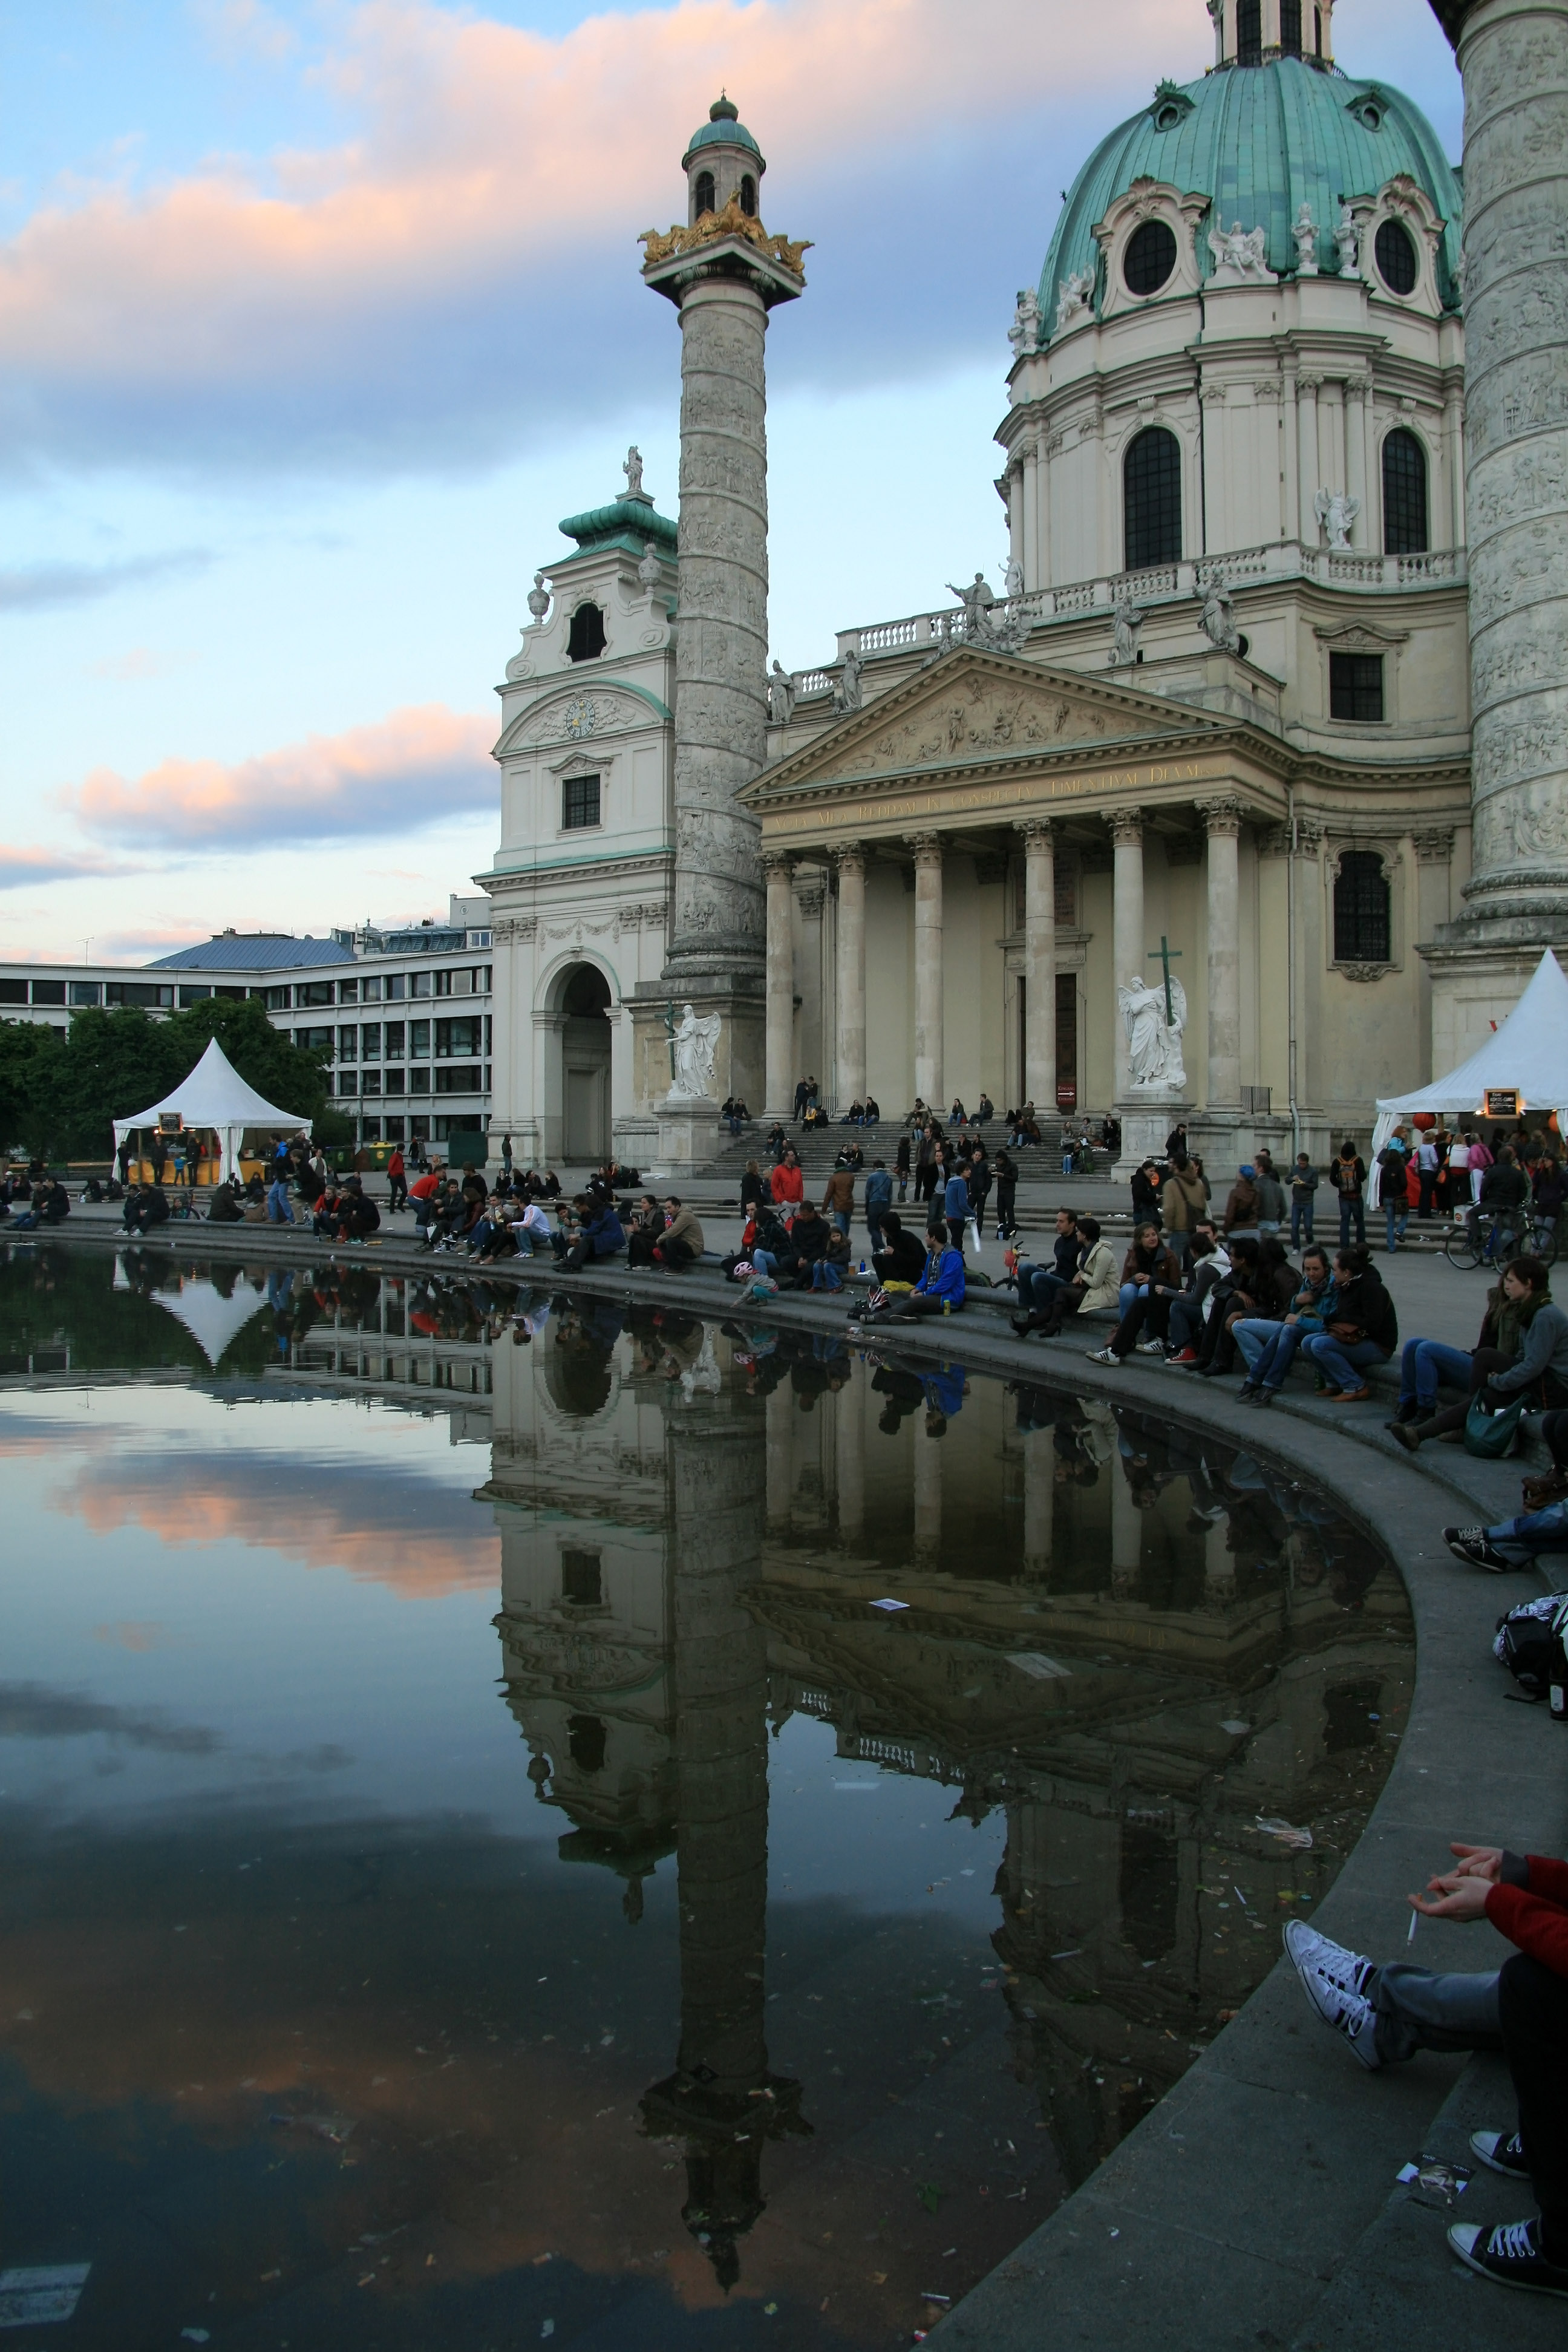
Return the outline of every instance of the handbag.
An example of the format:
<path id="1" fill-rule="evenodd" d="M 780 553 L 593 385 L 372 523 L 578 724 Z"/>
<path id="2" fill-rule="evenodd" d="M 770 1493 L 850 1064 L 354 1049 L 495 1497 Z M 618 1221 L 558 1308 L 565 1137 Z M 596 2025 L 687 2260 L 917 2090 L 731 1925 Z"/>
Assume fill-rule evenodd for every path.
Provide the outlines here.
<path id="1" fill-rule="evenodd" d="M 1522 1395 L 1513 1403 L 1489 1412 L 1479 1392 L 1469 1402 L 1464 1432 L 1465 1450 L 1478 1458 L 1500 1460 L 1513 1451 L 1527 1399 Z"/>

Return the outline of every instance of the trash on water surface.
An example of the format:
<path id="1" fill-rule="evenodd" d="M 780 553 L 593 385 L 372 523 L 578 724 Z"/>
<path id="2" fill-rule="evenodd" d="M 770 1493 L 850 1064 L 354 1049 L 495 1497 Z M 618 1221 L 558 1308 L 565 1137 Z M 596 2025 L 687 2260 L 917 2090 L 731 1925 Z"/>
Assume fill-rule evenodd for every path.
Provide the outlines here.
<path id="1" fill-rule="evenodd" d="M 1248 1722 L 1235 1718 L 1222 1720 L 1219 1727 L 1229 1736 L 1237 1737 L 1249 1732 L 1253 1727 Z"/>
<path id="2" fill-rule="evenodd" d="M 1309 1828 L 1294 1826 L 1281 1817 L 1258 1817 L 1255 1822 L 1259 1832 L 1276 1841 L 1288 1851 L 1308 1851 L 1313 1847 L 1313 1834 Z"/>
<path id="3" fill-rule="evenodd" d="M 300 2128 L 335 2145 L 344 2144 L 356 2127 L 354 2119 L 342 2115 L 300 2115 L 279 2112 L 269 2115 L 268 2122 L 275 2126 Z"/>
<path id="4" fill-rule="evenodd" d="M 1010 1664 L 1034 1679 L 1060 1679 L 1070 1678 L 1071 1670 L 1047 1655 L 1037 1652 L 1011 1653 Z"/>
<path id="5" fill-rule="evenodd" d="M 869 1605 L 874 1608 L 886 1612 L 895 1612 L 908 1610 L 911 1606 L 908 1602 L 890 1598 L 883 1598 L 872 1601 Z"/>
<path id="6" fill-rule="evenodd" d="M 0 2272 L 0 2329 L 68 2321 L 72 2317 L 92 2265 L 86 2263 L 11 2268 Z"/>

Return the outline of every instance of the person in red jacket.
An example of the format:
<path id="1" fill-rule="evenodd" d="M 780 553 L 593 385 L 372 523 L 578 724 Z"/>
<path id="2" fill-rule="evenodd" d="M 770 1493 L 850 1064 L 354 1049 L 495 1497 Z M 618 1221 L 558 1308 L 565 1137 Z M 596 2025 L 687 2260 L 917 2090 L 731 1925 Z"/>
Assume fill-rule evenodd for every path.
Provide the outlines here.
<path id="1" fill-rule="evenodd" d="M 1518 1948 L 1499 1971 L 1481 1974 L 1436 1973 L 1401 1962 L 1381 1966 L 1294 1920 L 1285 1929 L 1286 1949 L 1312 2006 L 1370 2071 L 1407 2059 L 1421 2048 L 1444 2051 L 1501 2050 L 1507 2057 L 1519 2107 L 1516 2129 L 1479 2131 L 1471 2136 L 1471 2151 L 1489 2169 L 1531 2184 L 1540 2209 L 1538 2216 L 1505 2225 L 1456 2224 L 1447 2232 L 1450 2249 L 1467 2266 L 1496 2283 L 1568 2297 L 1568 1863 L 1456 1843 L 1457 1867 L 1430 1880 L 1426 1894 L 1408 1898 L 1415 1912 L 1460 1921 L 1486 1918 Z"/>
<path id="2" fill-rule="evenodd" d="M 774 1205 L 802 1202 L 804 1196 L 804 1174 L 796 1155 L 792 1147 L 786 1150 L 784 1158 L 772 1172 L 770 1182 Z"/>

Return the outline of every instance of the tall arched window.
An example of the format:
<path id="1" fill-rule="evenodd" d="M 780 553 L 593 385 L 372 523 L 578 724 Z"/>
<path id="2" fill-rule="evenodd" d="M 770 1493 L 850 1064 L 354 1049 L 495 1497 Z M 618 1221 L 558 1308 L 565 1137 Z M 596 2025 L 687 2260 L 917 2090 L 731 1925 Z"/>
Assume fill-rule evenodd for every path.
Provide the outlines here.
<path id="1" fill-rule="evenodd" d="M 575 662 L 596 658 L 603 653 L 607 639 L 602 609 L 591 602 L 585 602 L 576 607 L 572 615 L 569 626 L 567 655 L 569 660 Z"/>
<path id="2" fill-rule="evenodd" d="M 1348 851 L 1342 856 L 1333 888 L 1334 961 L 1349 963 L 1387 963 L 1391 956 L 1390 889 L 1381 854 L 1368 851 Z"/>
<path id="3" fill-rule="evenodd" d="M 749 217 L 755 217 L 757 207 L 755 180 L 751 174 L 742 175 L 740 185 L 739 201 L 742 213 Z"/>
<path id="4" fill-rule="evenodd" d="M 1237 0 L 1237 63 L 1243 67 L 1260 66 L 1262 62 L 1261 0 Z"/>
<path id="5" fill-rule="evenodd" d="M 704 171 L 698 173 L 694 186 L 694 216 L 700 219 L 704 213 L 712 213 L 715 208 L 715 185 L 712 172 Z"/>
<path id="6" fill-rule="evenodd" d="M 1321 59 L 1323 54 L 1322 40 L 1322 18 L 1321 6 L 1314 6 L 1314 55 Z"/>
<path id="7" fill-rule="evenodd" d="M 1397 428 L 1387 436 L 1382 447 L 1384 553 L 1398 555 L 1426 552 L 1428 547 L 1427 469 L 1426 453 L 1418 437 L 1405 428 Z"/>
<path id="8" fill-rule="evenodd" d="M 1150 427 L 1138 434 L 1128 446 L 1124 460 L 1124 564 L 1130 570 L 1180 562 L 1182 551 L 1181 448 L 1175 436 L 1163 427 Z"/>
<path id="9" fill-rule="evenodd" d="M 1280 14 L 1280 45 L 1282 55 L 1300 58 L 1302 53 L 1302 0 L 1281 0 Z"/>

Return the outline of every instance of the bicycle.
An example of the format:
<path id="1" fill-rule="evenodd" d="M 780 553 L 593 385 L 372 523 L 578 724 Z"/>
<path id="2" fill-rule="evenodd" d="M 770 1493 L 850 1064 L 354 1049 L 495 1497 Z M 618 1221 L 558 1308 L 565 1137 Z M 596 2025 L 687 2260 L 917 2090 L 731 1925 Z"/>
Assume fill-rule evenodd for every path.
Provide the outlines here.
<path id="1" fill-rule="evenodd" d="M 1549 1266 L 1556 1262 L 1558 1252 L 1556 1221 L 1527 1213 L 1518 1216 L 1494 1213 L 1484 1218 L 1473 1213 L 1456 1222 L 1445 1237 L 1442 1252 L 1449 1264 L 1459 1270 L 1471 1270 L 1484 1265 L 1498 1272 L 1513 1256 L 1525 1254 L 1535 1255 Z"/>

